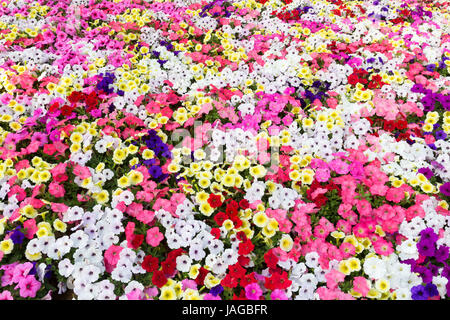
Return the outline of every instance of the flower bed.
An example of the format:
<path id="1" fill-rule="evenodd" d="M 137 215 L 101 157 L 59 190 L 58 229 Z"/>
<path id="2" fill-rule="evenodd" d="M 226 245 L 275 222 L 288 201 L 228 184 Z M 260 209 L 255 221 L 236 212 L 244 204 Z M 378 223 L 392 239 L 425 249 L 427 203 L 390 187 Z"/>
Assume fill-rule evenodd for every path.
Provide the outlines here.
<path id="1" fill-rule="evenodd" d="M 257 0 L 229 1 L 45 0 L 0 1 L 0 299 L 193 300 L 262 300 L 447 299 L 450 288 L 449 248 L 450 244 L 450 46 L 448 1 Z"/>

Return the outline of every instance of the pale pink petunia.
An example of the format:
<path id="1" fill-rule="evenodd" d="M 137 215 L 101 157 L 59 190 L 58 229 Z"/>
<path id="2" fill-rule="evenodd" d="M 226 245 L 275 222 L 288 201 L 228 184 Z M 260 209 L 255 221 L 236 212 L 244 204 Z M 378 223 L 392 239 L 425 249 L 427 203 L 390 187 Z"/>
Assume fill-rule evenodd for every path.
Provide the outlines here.
<path id="1" fill-rule="evenodd" d="M 344 280 L 345 276 L 346 275 L 341 272 L 333 269 L 334 270 L 329 271 L 325 276 L 327 284 L 327 287 L 331 289 L 336 289 L 338 285 L 338 283 L 342 282 Z"/>
<path id="2" fill-rule="evenodd" d="M 6 290 L 0 293 L 0 300 L 14 300 L 13 296 L 12 296 L 10 291 Z"/>

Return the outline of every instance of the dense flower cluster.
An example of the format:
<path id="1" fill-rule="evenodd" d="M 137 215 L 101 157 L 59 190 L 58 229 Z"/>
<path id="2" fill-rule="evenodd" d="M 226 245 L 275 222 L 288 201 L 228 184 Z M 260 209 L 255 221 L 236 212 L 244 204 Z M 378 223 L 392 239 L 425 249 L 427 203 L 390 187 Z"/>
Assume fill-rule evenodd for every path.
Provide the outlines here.
<path id="1" fill-rule="evenodd" d="M 448 299 L 450 289 L 450 16 L 447 2 L 410 0 L 345 1 L 341 0 L 155 0 L 0 0 L 0 299 L 199 300 L 243 299 L 260 300 Z"/>

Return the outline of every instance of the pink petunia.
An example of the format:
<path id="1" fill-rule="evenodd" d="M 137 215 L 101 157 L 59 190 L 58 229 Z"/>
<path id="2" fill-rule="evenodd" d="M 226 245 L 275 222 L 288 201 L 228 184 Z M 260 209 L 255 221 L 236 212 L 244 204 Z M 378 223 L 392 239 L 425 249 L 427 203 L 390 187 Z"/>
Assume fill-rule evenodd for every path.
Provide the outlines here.
<path id="1" fill-rule="evenodd" d="M 135 217 L 143 210 L 143 205 L 140 203 L 132 202 L 128 207 L 126 211 L 130 216 Z"/>
<path id="2" fill-rule="evenodd" d="M 258 284 L 256 283 L 250 283 L 252 284 L 248 284 L 245 288 L 245 294 L 248 300 L 259 300 L 262 294 L 262 290 Z"/>
<path id="3" fill-rule="evenodd" d="M 65 193 L 65 190 L 63 186 L 62 185 L 55 182 L 51 182 L 48 189 L 50 194 L 55 197 L 58 198 L 64 197 Z"/>
<path id="4" fill-rule="evenodd" d="M 35 297 L 37 292 L 41 287 L 41 283 L 35 279 L 35 277 L 31 275 L 28 275 L 20 280 L 16 288 L 18 287 L 20 289 L 19 293 L 21 297 L 26 298 L 28 297 L 33 298 Z"/>
<path id="5" fill-rule="evenodd" d="M 136 215 L 136 219 L 146 224 L 150 224 L 153 221 L 155 214 L 153 211 L 147 210 L 143 210 Z"/>
<path id="6" fill-rule="evenodd" d="M 184 279 L 181 281 L 182 285 L 182 290 L 191 289 L 196 290 L 197 288 L 197 283 L 193 280 L 188 279 Z"/>
<path id="7" fill-rule="evenodd" d="M 344 259 L 346 259 L 354 255 L 356 250 L 354 245 L 350 243 L 346 242 L 343 242 L 340 246 L 339 248 L 342 254 Z"/>
<path id="8" fill-rule="evenodd" d="M 146 240 L 148 244 L 154 247 L 158 246 L 161 241 L 163 240 L 164 236 L 161 232 L 160 232 L 158 227 L 154 227 L 147 230 L 147 233 Z"/>
<path id="9" fill-rule="evenodd" d="M 331 169 L 337 173 L 340 174 L 347 174 L 349 171 L 349 165 L 345 162 L 341 160 L 337 159 L 333 160 L 329 163 L 330 170 Z"/>
<path id="10" fill-rule="evenodd" d="M 369 230 L 367 227 L 367 223 L 363 222 L 360 222 L 353 226 L 353 234 L 360 238 L 364 238 L 368 236 L 369 236 Z"/>
<path id="11" fill-rule="evenodd" d="M 367 294 L 370 290 L 367 279 L 363 277 L 355 277 L 353 281 L 353 290 L 361 294 L 363 297 L 367 296 Z"/>
<path id="12" fill-rule="evenodd" d="M 62 203 L 53 203 L 51 204 L 51 208 L 54 212 L 61 213 L 65 213 L 68 209 L 69 207 L 66 205 Z"/>
<path id="13" fill-rule="evenodd" d="M 219 295 L 215 296 L 213 294 L 209 293 L 208 293 L 203 296 L 203 300 L 222 300 L 222 299 Z"/>
<path id="14" fill-rule="evenodd" d="M 81 179 L 83 180 L 91 176 L 91 174 L 88 168 L 83 166 L 81 166 L 77 164 L 77 166 L 76 164 L 73 170 L 73 173 Z"/>
<path id="15" fill-rule="evenodd" d="M 13 281 L 14 273 L 14 268 L 7 268 L 4 272 L 4 273 L 1 278 L 1 283 L 2 287 L 4 287 L 10 285 L 14 283 Z"/>
<path id="16" fill-rule="evenodd" d="M 318 182 L 326 182 L 329 180 L 330 176 L 330 170 L 327 168 L 318 168 L 315 173 L 315 177 Z"/>
<path id="17" fill-rule="evenodd" d="M 389 188 L 389 189 L 386 193 L 386 198 L 389 202 L 390 201 L 397 203 L 401 202 L 405 196 L 405 194 L 403 190 L 398 188 Z"/>
<path id="18" fill-rule="evenodd" d="M 105 252 L 104 256 L 106 261 L 110 264 L 114 266 L 117 264 L 120 258 L 119 254 L 123 249 L 123 247 L 114 245 L 111 245 Z"/>
<path id="19" fill-rule="evenodd" d="M 392 243 L 385 240 L 381 238 L 374 242 L 373 241 L 373 246 L 376 253 L 380 255 L 387 256 L 388 256 L 394 252 L 393 246 Z"/>
<path id="20" fill-rule="evenodd" d="M 385 196 L 386 193 L 388 189 L 388 187 L 383 184 L 375 184 L 371 186 L 369 190 L 374 195 Z"/>
<path id="21" fill-rule="evenodd" d="M 180 204 L 184 202 L 186 198 L 186 195 L 182 193 L 176 193 L 172 195 L 170 200 L 175 203 L 179 205 Z"/>
<path id="22" fill-rule="evenodd" d="M 25 278 L 33 267 L 33 264 L 29 262 L 28 262 L 21 264 L 17 265 L 14 269 L 14 272 L 12 280 L 15 283 L 19 283 L 22 278 Z"/>
<path id="23" fill-rule="evenodd" d="M 321 300 L 333 300 L 337 299 L 337 294 L 335 290 L 327 288 L 328 287 L 319 287 L 316 291 L 316 292 L 319 296 Z"/>
<path id="24" fill-rule="evenodd" d="M 271 294 L 271 300 L 288 300 L 288 298 L 286 294 L 283 290 L 277 289 L 275 289 Z"/>
<path id="25" fill-rule="evenodd" d="M 370 202 L 365 199 L 361 199 L 357 201 L 356 206 L 358 211 L 361 216 L 370 216 L 370 215 L 372 211 L 372 207 L 370 203 Z"/>
<path id="26" fill-rule="evenodd" d="M 142 300 L 142 291 L 136 288 L 127 294 L 126 295 L 128 300 Z"/>

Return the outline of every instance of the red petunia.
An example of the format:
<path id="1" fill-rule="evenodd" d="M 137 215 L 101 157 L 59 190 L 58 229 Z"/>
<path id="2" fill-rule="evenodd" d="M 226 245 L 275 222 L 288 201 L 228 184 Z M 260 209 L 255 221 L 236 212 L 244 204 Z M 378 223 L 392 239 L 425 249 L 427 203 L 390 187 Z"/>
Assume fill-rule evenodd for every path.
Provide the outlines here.
<path id="1" fill-rule="evenodd" d="M 144 238 L 144 235 L 138 234 L 134 234 L 132 237 L 131 242 L 130 244 L 132 249 L 136 249 L 140 247 L 143 242 Z"/>
<path id="2" fill-rule="evenodd" d="M 180 248 L 173 250 L 168 253 L 167 258 L 168 259 L 175 260 L 176 258 L 186 252 L 184 251 L 186 250 L 181 249 L 183 248 Z"/>
<path id="3" fill-rule="evenodd" d="M 394 24 L 399 24 L 403 22 L 405 20 L 399 17 L 391 20 L 390 21 Z"/>
<path id="4" fill-rule="evenodd" d="M 331 10 L 332 13 L 336 15 L 341 16 L 342 14 L 340 10 L 338 9 L 335 9 Z"/>
<path id="5" fill-rule="evenodd" d="M 57 102 L 53 103 L 49 108 L 49 112 L 52 113 L 58 110 L 59 108 L 59 103 Z"/>
<path id="6" fill-rule="evenodd" d="M 397 120 L 395 123 L 396 128 L 400 130 L 402 130 L 406 129 L 408 124 L 407 121 L 403 120 Z"/>
<path id="7" fill-rule="evenodd" d="M 174 259 L 167 259 L 161 263 L 162 269 L 162 270 L 166 276 L 169 276 L 173 274 L 176 268 L 176 260 Z"/>
<path id="8" fill-rule="evenodd" d="M 239 202 L 239 206 L 243 209 L 245 210 L 249 208 L 250 205 L 248 201 L 249 200 L 243 199 Z"/>
<path id="9" fill-rule="evenodd" d="M 250 284 L 253 283 L 257 282 L 257 281 L 254 276 L 254 272 L 251 273 L 246 275 L 240 279 L 240 285 L 241 287 L 245 287 Z"/>
<path id="10" fill-rule="evenodd" d="M 98 102 L 98 98 L 96 93 L 93 91 L 86 97 L 85 101 L 87 105 L 87 110 L 90 111 L 97 106 Z"/>
<path id="11" fill-rule="evenodd" d="M 292 283 L 292 281 L 288 279 L 288 275 L 284 270 L 281 274 L 277 273 L 273 273 L 270 277 L 265 279 L 265 287 L 270 290 L 280 289 L 281 290 L 287 289 Z"/>
<path id="12" fill-rule="evenodd" d="M 273 252 L 273 250 L 271 249 L 266 253 L 264 255 L 264 260 L 269 268 L 275 268 L 278 262 L 278 259 Z"/>
<path id="13" fill-rule="evenodd" d="M 328 199 L 325 195 L 321 194 L 319 195 L 314 199 L 314 203 L 315 203 L 317 207 L 321 207 L 325 205 L 328 200 Z"/>
<path id="14" fill-rule="evenodd" d="M 231 216 L 233 215 L 237 215 L 239 206 L 237 202 L 233 200 L 227 204 L 226 211 L 226 213 Z"/>
<path id="15" fill-rule="evenodd" d="M 235 228 L 237 229 L 241 227 L 242 225 L 242 220 L 236 215 L 232 216 L 231 215 L 230 219 L 233 223 Z"/>
<path id="16" fill-rule="evenodd" d="M 248 239 L 245 241 L 240 243 L 239 246 L 238 253 L 241 255 L 246 255 L 252 252 L 254 248 L 254 246 L 250 239 Z"/>
<path id="17" fill-rule="evenodd" d="M 85 98 L 85 94 L 81 92 L 75 91 L 74 90 L 67 98 L 67 100 L 72 103 L 76 103 L 79 102 Z"/>
<path id="18" fill-rule="evenodd" d="M 199 270 L 199 273 L 196 278 L 195 281 L 198 286 L 203 286 L 204 282 L 204 280 L 209 271 L 203 267 L 202 266 Z"/>
<path id="19" fill-rule="evenodd" d="M 391 121 L 387 120 L 389 121 L 384 121 L 384 124 L 383 129 L 386 131 L 391 131 L 395 130 L 396 126 L 394 121 Z"/>
<path id="20" fill-rule="evenodd" d="M 246 272 L 246 268 L 245 270 L 239 263 L 236 263 L 236 264 L 229 266 L 229 274 L 234 277 L 239 279 L 240 278 L 244 276 Z"/>
<path id="21" fill-rule="evenodd" d="M 221 285 L 224 287 L 230 288 L 234 288 L 238 286 L 238 278 L 234 277 L 230 274 L 227 274 L 221 281 Z"/>
<path id="22" fill-rule="evenodd" d="M 222 205 L 221 196 L 219 195 L 210 194 L 210 195 L 207 201 L 212 208 L 217 208 L 221 206 Z"/>
<path id="23" fill-rule="evenodd" d="M 372 77 L 372 81 L 373 81 L 378 84 L 380 84 L 382 82 L 382 78 L 381 76 L 377 74 L 378 75 L 373 75 Z"/>
<path id="24" fill-rule="evenodd" d="M 233 300 L 248 300 L 245 294 L 245 290 L 241 290 L 240 294 L 238 295 L 237 296 L 234 292 L 232 299 Z"/>
<path id="25" fill-rule="evenodd" d="M 371 126 L 373 126 L 374 122 L 374 120 L 373 119 L 369 117 L 365 117 L 365 119 L 369 121 Z"/>
<path id="26" fill-rule="evenodd" d="M 397 141 L 404 140 L 406 140 L 410 138 L 410 134 L 408 133 L 400 133 L 397 139 Z"/>
<path id="27" fill-rule="evenodd" d="M 224 212 L 220 212 L 216 214 L 213 219 L 214 219 L 215 222 L 220 226 L 222 226 L 224 222 L 224 221 L 228 219 L 228 217 Z"/>
<path id="28" fill-rule="evenodd" d="M 159 262 L 158 258 L 154 257 L 150 255 L 146 255 L 148 256 L 145 256 L 143 261 L 142 264 L 142 268 L 148 272 L 150 273 L 156 271 L 159 267 Z"/>
<path id="29" fill-rule="evenodd" d="M 70 116 L 72 113 L 74 109 L 75 108 L 67 105 L 65 105 L 61 107 L 61 115 L 64 116 Z"/>
<path id="30" fill-rule="evenodd" d="M 347 77 L 349 78 L 347 79 L 349 84 L 351 85 L 355 85 L 359 82 L 359 78 L 357 74 L 353 73 Z"/>
<path id="31" fill-rule="evenodd" d="M 152 283 L 158 287 L 159 288 L 163 287 L 167 282 L 167 279 L 163 271 L 159 270 L 155 270 L 152 277 Z"/>
<path id="32" fill-rule="evenodd" d="M 250 258 L 249 258 L 245 256 L 241 255 L 239 256 L 238 257 L 238 262 L 241 266 L 246 267 L 250 262 Z"/>
<path id="33" fill-rule="evenodd" d="M 242 242 L 247 240 L 247 237 L 245 233 L 246 232 L 240 231 L 236 233 L 236 238 L 240 241 Z"/>
<path id="34" fill-rule="evenodd" d="M 220 237 L 221 232 L 219 228 L 212 228 L 210 233 L 216 238 L 214 239 L 219 239 Z"/>
<path id="35" fill-rule="evenodd" d="M 378 83 L 374 81 L 370 81 L 368 84 L 368 89 L 376 89 L 379 85 Z"/>

